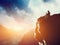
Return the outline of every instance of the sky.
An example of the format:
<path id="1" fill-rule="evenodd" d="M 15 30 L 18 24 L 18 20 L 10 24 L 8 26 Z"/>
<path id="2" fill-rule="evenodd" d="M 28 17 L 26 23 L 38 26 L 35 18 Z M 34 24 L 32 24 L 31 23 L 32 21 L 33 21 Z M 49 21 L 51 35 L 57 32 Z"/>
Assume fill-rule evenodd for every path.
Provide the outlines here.
<path id="1" fill-rule="evenodd" d="M 15 41 L 21 40 L 24 33 L 29 32 L 27 31 L 33 30 L 34 31 L 35 30 L 35 26 L 38 18 L 42 16 L 46 16 L 45 15 L 49 9 L 50 13 L 51 11 L 51 15 L 56 13 L 60 13 L 60 0 L 0 0 L 0 25 L 4 25 L 6 27 L 10 29 L 17 34 L 15 36 L 13 32 L 12 35 L 14 35 L 14 37 L 12 37 L 13 41 L 13 42 L 17 43 Z M 19 36 L 21 33 L 22 35 L 19 37 Z M 10 31 L 9 29 L 8 31 Z"/>
<path id="2" fill-rule="evenodd" d="M 35 28 L 35 24 L 37 20 L 37 18 L 38 18 L 45 15 L 47 12 L 48 9 L 51 13 L 51 15 L 56 13 L 60 13 L 60 0 L 0 0 L 0 24 L 4 25 L 9 28 L 11 28 L 17 30 L 30 30 Z"/>

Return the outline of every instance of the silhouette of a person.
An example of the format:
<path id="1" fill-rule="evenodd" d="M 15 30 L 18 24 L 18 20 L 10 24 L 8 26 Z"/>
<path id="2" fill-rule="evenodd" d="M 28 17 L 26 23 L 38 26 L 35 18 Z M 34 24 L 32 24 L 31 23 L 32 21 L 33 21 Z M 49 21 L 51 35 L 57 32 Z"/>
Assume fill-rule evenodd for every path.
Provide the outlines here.
<path id="1" fill-rule="evenodd" d="M 49 9 L 47 14 L 46 12 L 45 18 L 51 17 L 50 16 L 50 12 Z"/>
<path id="2" fill-rule="evenodd" d="M 49 9 L 47 15 L 50 16 L 50 12 Z"/>

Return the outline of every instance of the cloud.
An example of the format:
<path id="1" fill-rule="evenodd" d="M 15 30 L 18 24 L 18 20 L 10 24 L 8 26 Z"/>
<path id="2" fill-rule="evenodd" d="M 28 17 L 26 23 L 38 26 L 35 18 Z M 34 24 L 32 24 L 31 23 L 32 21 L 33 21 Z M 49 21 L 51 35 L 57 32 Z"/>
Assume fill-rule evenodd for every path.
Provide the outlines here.
<path id="1" fill-rule="evenodd" d="M 31 20 L 30 17 L 32 17 L 31 14 L 29 12 L 31 12 L 31 10 L 28 8 L 28 5 L 29 5 L 29 0 L 0 0 L 0 22 L 3 23 L 4 25 L 13 25 L 13 24 L 15 25 L 14 23 L 19 22 L 21 23 L 21 22 L 28 22 L 28 19 Z M 13 22 L 15 22 L 13 23 Z"/>
<path id="2" fill-rule="evenodd" d="M 32 15 L 31 13 L 28 12 L 31 12 L 31 11 L 28 6 L 29 4 L 28 4 L 29 3 L 29 0 L 2 0 L 0 1 L 0 24 L 6 25 L 5 26 L 9 27 L 9 28 L 15 28 L 15 27 L 18 27 L 18 30 L 21 25 L 23 25 L 23 24 L 27 26 L 24 26 L 24 29 L 28 30 L 27 29 L 30 29 L 33 28 L 33 26 L 31 26 L 33 22 L 32 19 L 33 16 Z M 27 24 L 27 25 L 26 24 Z M 28 27 L 28 28 L 27 28 Z M 31 28 L 30 28 L 31 27 Z"/>
<path id="3" fill-rule="evenodd" d="M 51 12 L 51 14 L 60 13 L 60 0 L 55 0 L 53 1 L 53 0 L 48 0 L 47 1 L 45 0 L 45 2 L 43 0 L 30 0 L 30 1 L 29 0 L 0 0 L 0 24 L 2 24 L 10 28 L 18 29 L 18 30 L 22 28 L 22 30 L 26 31 L 27 29 L 28 31 L 31 30 L 32 28 L 35 28 L 35 22 L 36 22 L 37 18 L 41 17 L 41 16 L 44 16 L 46 13 L 48 9 Z M 31 9 L 32 13 L 28 13 Z M 2 4 L 1 2 L 3 2 Z M 27 3 L 27 2 L 29 2 Z M 28 4 L 28 3 L 30 3 Z M 7 5 L 7 4 L 9 4 Z M 8 5 L 10 5 L 8 6 Z M 6 12 L 6 11 L 8 11 Z M 10 12 L 9 11 L 10 11 Z M 8 12 L 9 12 L 9 13 Z M 8 16 L 9 15 L 9 16 Z M 16 28 L 17 27 L 17 28 Z M 28 28 L 27 28 L 28 27 Z"/>
<path id="4" fill-rule="evenodd" d="M 44 16 L 46 13 L 48 9 L 51 13 L 51 14 L 60 13 L 60 8 L 59 10 L 60 6 L 60 0 L 37 0 L 33 1 L 35 0 L 30 0 L 29 6 L 31 9 L 33 13 L 35 19 L 36 19 L 41 16 Z M 45 1 L 45 2 L 44 3 L 44 1 Z"/>
<path id="5" fill-rule="evenodd" d="M 0 0 L 0 7 L 1 7 L 7 11 L 7 12 L 15 9 L 16 7 L 20 9 L 20 10 L 24 9 L 28 7 L 29 0 Z"/>
<path id="6" fill-rule="evenodd" d="M 8 17 L 9 17 L 10 22 L 13 23 L 13 21 L 15 21 L 20 23 L 24 22 L 25 23 L 29 24 L 31 27 L 36 25 L 34 25 L 38 17 L 39 18 L 40 16 L 44 16 L 46 13 L 48 9 L 51 12 L 51 14 L 60 13 L 60 1 L 59 0 L 54 0 L 52 1 L 52 0 L 50 0 L 50 1 L 48 0 L 49 2 L 45 2 L 43 0 L 29 0 L 29 4 L 25 2 L 28 2 L 27 0 L 26 1 L 22 0 L 22 2 L 21 2 L 23 5 L 19 5 L 22 6 L 20 9 L 17 7 L 17 4 L 20 4 L 20 3 L 13 2 L 13 5 L 16 6 L 16 7 L 13 7 L 11 6 L 13 10 L 11 12 L 9 12 L 9 14 L 6 14 L 6 15 L 4 13 L 6 13 L 6 11 L 4 9 L 2 9 L 4 11 L 0 13 L 0 15 L 1 15 L 1 13 L 3 13 L 2 15 L 4 16 L 4 15 L 6 16 L 9 15 Z M 4 18 L 2 17 L 1 21 L 3 19 L 4 23 L 7 22 L 8 25 L 8 22 L 7 21 L 4 21 L 6 18 Z M 24 3 L 26 3 L 27 5 L 26 7 L 23 7 L 23 5 L 25 6 L 25 4 Z M 28 13 L 28 11 L 30 11 L 31 10 L 32 13 Z M 24 2 L 23 4 L 22 2 Z M 27 8 L 27 6 L 29 7 Z M 22 8 L 22 10 L 20 10 Z M 15 11 L 14 8 L 15 8 Z M 19 2 L 18 0 L 17 0 Z M 29 9 L 31 9 L 29 10 Z M 14 20 L 12 21 L 12 20 Z M 11 1 L 11 0 L 10 0 Z M 50 2 L 51 1 L 51 2 Z M 16 4 L 16 5 L 15 5 Z M 23 7 L 23 8 L 22 7 Z M 9 9 L 9 8 L 8 8 Z M 26 9 L 25 8 L 26 8 Z M 0 17 L 1 17 L 1 16 Z"/>
<path id="7" fill-rule="evenodd" d="M 51 2 L 53 0 L 43 0 L 43 2 Z"/>
<path id="8" fill-rule="evenodd" d="M 17 14 L 16 15 L 10 14 L 13 16 L 8 16 L 8 14 L 3 11 L 1 12 L 0 17 L 0 24 L 2 24 L 8 27 L 9 28 L 15 28 L 16 30 L 19 29 L 21 28 L 19 27 L 22 27 L 27 30 L 29 30 L 33 28 L 33 24 L 32 26 L 33 22 L 33 18 L 32 20 L 33 16 L 33 15 L 29 13 L 28 13 L 24 10 L 20 10 L 18 9 L 16 10 Z M 3 12 L 4 12 L 4 13 L 3 14 Z M 17 27 L 18 28 L 16 28 L 16 27 Z M 28 28 L 27 29 L 27 27 L 28 27 Z"/>

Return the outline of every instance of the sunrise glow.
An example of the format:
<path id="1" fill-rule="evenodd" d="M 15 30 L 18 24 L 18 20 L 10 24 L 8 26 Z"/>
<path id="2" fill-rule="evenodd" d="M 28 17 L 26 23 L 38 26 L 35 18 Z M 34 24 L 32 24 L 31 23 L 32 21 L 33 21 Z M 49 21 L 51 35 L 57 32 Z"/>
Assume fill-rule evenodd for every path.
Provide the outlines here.
<path id="1" fill-rule="evenodd" d="M 0 0 L 0 44 L 5 45 L 9 43 L 9 45 L 16 45 L 14 44 L 18 45 L 16 44 L 20 43 L 20 41 L 24 42 L 21 40 L 25 40 L 26 41 L 27 40 L 28 43 L 28 39 L 30 43 L 33 39 L 33 41 L 36 41 L 34 37 L 34 32 L 36 36 L 36 32 L 35 32 L 37 29 L 38 33 L 42 34 L 41 33 L 40 31 L 41 27 L 40 29 L 40 23 L 39 23 L 36 25 L 38 18 L 43 17 L 44 19 L 46 18 L 42 16 L 46 16 L 47 13 L 48 15 L 48 9 L 50 13 L 51 11 L 51 16 L 54 14 L 60 13 L 60 0 Z M 45 27 L 41 28 L 44 29 L 45 29 Z M 38 27 L 38 29 L 35 28 Z M 32 40 L 30 41 L 31 38 Z M 24 39 L 26 38 L 26 40 Z"/>

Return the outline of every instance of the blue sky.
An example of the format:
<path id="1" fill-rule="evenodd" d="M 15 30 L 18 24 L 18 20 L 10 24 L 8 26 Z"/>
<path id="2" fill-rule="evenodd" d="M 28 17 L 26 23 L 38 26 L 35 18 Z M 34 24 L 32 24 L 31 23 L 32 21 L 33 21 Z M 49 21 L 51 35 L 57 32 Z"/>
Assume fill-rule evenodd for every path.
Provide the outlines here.
<path id="1" fill-rule="evenodd" d="M 0 0 L 0 6 L 5 9 L 8 10 L 13 10 L 15 7 L 19 7 L 17 8 L 22 9 L 27 8 L 29 1 L 30 0 Z"/>
<path id="2" fill-rule="evenodd" d="M 23 10 L 27 11 L 27 9 L 31 11 L 29 6 L 29 8 L 28 9 L 29 3 L 32 1 L 30 0 L 0 0 L 0 7 L 6 11 L 9 12 L 13 10 L 14 12 L 16 9 L 15 10 L 16 6 L 19 10 Z M 32 0 L 33 2 L 31 3 L 34 3 L 36 5 L 41 5 L 41 2 L 39 1 L 42 1 L 44 3 L 48 3 L 53 2 L 51 3 L 57 2 L 53 0 Z"/>

